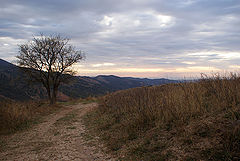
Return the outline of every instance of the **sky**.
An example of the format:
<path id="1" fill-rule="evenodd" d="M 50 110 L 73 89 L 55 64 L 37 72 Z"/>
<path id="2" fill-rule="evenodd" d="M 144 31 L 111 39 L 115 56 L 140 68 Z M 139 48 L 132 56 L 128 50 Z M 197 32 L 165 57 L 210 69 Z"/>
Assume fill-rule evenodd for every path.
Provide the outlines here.
<path id="1" fill-rule="evenodd" d="M 41 33 L 45 35 L 58 34 L 71 39 L 69 43 L 86 53 L 86 59 L 75 65 L 74 68 L 79 76 L 111 75 L 156 78 L 173 78 L 196 77 L 200 76 L 200 73 L 209 73 L 239 71 L 240 67 L 240 0 L 20 0 L 0 0 L 0 58 L 12 62 L 16 61 L 16 56 L 19 50 L 18 45 L 25 43 Z"/>

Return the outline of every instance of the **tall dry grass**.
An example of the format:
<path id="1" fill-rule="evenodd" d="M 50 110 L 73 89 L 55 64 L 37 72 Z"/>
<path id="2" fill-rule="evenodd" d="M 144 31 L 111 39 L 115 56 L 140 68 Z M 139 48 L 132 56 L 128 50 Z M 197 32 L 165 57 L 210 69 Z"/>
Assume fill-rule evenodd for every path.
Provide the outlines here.
<path id="1" fill-rule="evenodd" d="M 232 74 L 228 76 L 221 77 L 218 73 L 210 77 L 206 75 L 202 75 L 202 77 L 199 81 L 183 83 L 163 85 L 159 86 L 137 88 L 123 91 L 120 91 L 106 96 L 101 100 L 100 109 L 103 112 L 109 111 L 113 112 L 118 116 L 125 116 L 117 119 L 123 119 L 128 118 L 135 119 L 139 121 L 144 123 L 149 122 L 156 120 L 160 123 L 165 123 L 171 121 L 180 121 L 184 123 L 187 120 L 192 117 L 197 117 L 205 113 L 213 112 L 224 110 L 228 110 L 232 111 L 232 119 L 239 119 L 239 115 L 233 111 L 240 109 L 239 108 L 240 98 L 240 78 L 236 74 Z"/>
<path id="2" fill-rule="evenodd" d="M 93 113 L 89 115 L 87 120 L 98 126 L 94 129 L 100 133 L 112 151 L 117 151 L 123 147 L 124 147 L 127 142 L 142 137 L 143 134 L 156 128 L 168 130 L 189 125 L 193 121 L 202 118 L 200 117 L 212 118 L 220 116 L 232 121 L 240 120 L 240 75 L 231 73 L 227 75 L 214 74 L 210 76 L 202 74 L 201 79 L 196 81 L 181 83 L 149 87 L 144 87 L 120 91 L 106 95 L 100 101 L 99 108 Z M 240 148 L 240 144 L 238 143 L 238 149 Z M 140 155 L 141 152 L 136 154 L 136 155 Z"/>
<path id="3" fill-rule="evenodd" d="M 56 106 L 52 106 L 50 107 L 46 102 L 38 101 L 18 102 L 8 101 L 4 101 L 0 103 L 0 134 L 7 134 L 13 132 L 17 130 L 20 130 L 30 126 L 32 124 L 37 121 L 40 115 L 43 115 L 55 110 L 60 107 Z"/>

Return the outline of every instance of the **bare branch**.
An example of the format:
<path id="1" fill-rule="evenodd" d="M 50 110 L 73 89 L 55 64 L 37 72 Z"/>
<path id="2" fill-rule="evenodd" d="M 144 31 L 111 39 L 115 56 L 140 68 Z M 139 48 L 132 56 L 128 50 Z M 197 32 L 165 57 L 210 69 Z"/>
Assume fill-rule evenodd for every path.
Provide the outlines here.
<path id="1" fill-rule="evenodd" d="M 33 38 L 29 43 L 23 44 L 19 46 L 19 54 L 17 57 L 19 66 L 27 68 L 26 72 L 28 72 L 32 79 L 36 81 L 41 82 L 48 92 L 49 100 L 53 103 L 55 103 L 51 101 L 56 101 L 56 93 L 58 88 L 61 83 L 64 83 L 64 80 L 69 77 L 64 77 L 63 74 L 73 75 L 75 73 L 69 68 L 74 64 L 85 58 L 84 52 L 77 50 L 71 45 L 69 45 L 69 39 L 63 38 L 59 35 L 53 36 L 55 35 L 47 36 L 42 35 L 38 37 L 33 36 Z"/>

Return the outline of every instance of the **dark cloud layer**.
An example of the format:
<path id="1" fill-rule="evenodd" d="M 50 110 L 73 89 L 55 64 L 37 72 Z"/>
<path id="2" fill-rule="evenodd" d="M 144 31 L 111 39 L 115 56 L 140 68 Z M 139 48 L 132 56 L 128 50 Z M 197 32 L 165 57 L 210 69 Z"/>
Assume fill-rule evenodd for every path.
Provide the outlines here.
<path id="1" fill-rule="evenodd" d="M 230 70 L 239 68 L 240 54 L 240 0 L 173 0 L 169 1 L 165 0 L 100 0 L 25 0 L 7 0 L 9 1 L 0 0 L 0 57 L 9 60 L 13 60 L 17 52 L 17 44 L 25 42 L 31 39 L 32 35 L 59 33 L 72 39 L 72 43 L 78 48 L 87 52 L 87 59 L 83 66 L 79 67 L 84 74 L 92 75 L 97 74 L 116 74 L 123 75 L 122 69 L 127 69 L 125 73 L 134 74 L 139 73 L 139 76 L 157 77 L 164 76 L 164 73 L 173 73 L 177 76 L 187 72 L 191 73 L 206 72 L 207 68 L 218 71 L 225 69 Z M 135 68 L 139 68 L 138 72 Z"/>

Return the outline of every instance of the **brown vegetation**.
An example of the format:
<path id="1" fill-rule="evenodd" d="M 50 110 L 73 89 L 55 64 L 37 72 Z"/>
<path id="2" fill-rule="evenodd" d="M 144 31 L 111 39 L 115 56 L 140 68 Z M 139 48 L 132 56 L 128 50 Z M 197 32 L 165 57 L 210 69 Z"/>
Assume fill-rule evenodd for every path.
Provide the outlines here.
<path id="1" fill-rule="evenodd" d="M 190 82 L 149 87 L 138 88 L 115 92 L 102 97 L 99 107 L 87 115 L 84 122 L 91 127 L 89 131 L 98 135 L 105 143 L 111 152 L 115 153 L 120 159 L 131 160 L 238 160 L 240 155 L 240 79 L 239 75 L 233 74 L 226 76 L 222 76 L 216 74 L 210 77 L 203 75 L 201 80 L 194 82 Z"/>
<path id="2" fill-rule="evenodd" d="M 50 106 L 45 102 L 40 102 L 35 101 L 23 102 L 3 101 L 0 104 L 0 126 L 1 124 L 0 130 L 0 134 L 5 134 L 13 132 L 17 130 L 25 129 L 25 128 L 30 127 L 30 125 L 35 123 L 40 120 L 40 115 L 42 116 L 52 112 L 59 108 L 61 106 L 54 105 L 56 106 Z"/>

